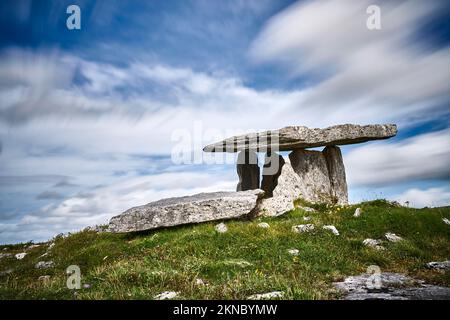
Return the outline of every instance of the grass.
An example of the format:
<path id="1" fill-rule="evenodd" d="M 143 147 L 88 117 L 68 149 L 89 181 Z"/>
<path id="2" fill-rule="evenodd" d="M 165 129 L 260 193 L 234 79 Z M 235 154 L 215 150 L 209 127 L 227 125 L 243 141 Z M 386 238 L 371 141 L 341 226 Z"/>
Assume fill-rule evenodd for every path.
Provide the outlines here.
<path id="1" fill-rule="evenodd" d="M 450 256 L 450 226 L 443 223 L 442 218 L 450 218 L 450 207 L 415 209 L 397 206 L 382 200 L 344 207 L 320 205 L 315 206 L 318 211 L 314 213 L 296 209 L 279 217 L 257 219 L 250 221 L 227 221 L 228 232 L 220 234 L 213 229 L 216 222 L 184 226 L 135 234 L 121 234 L 99 233 L 85 230 L 65 237 L 60 236 L 53 239 L 54 246 L 48 250 L 50 242 L 31 249 L 26 249 L 31 243 L 0 246 L 0 253 L 29 253 L 20 261 L 13 256 L 0 258 L 0 299 L 150 299 L 164 291 L 177 291 L 180 299 L 244 299 L 253 294 L 274 291 L 284 291 L 284 299 L 335 299 L 340 297 L 332 285 L 333 281 L 341 280 L 346 276 L 364 273 L 369 265 L 378 265 L 382 271 L 399 272 L 424 279 L 431 283 L 450 286 L 450 274 L 429 270 L 424 267 L 426 262 L 448 260 Z M 89 288 L 71 290 L 66 287 L 67 276 L 65 270 L 70 265 L 78 265 L 82 271 L 82 284 L 90 284 Z M 363 246 L 362 241 L 367 238 L 383 239 L 386 232 L 392 232 L 402 237 L 403 241 L 396 243 L 384 241 L 385 251 L 379 251 Z M 315 225 L 315 231 L 300 235 L 291 231 L 292 225 L 311 223 Z M 48 269 L 35 269 L 35 263 L 42 261 L 54 260 L 55 267 Z M 323 225 L 334 225 L 340 232 L 339 237 L 322 228 Z M 352 217 L 357 206 L 363 209 L 359 218 Z M 263 229 L 256 226 L 260 222 L 267 222 L 271 228 Z M 293 256 L 288 253 L 288 249 L 299 249 L 299 256 Z M 48 274 L 51 278 L 47 281 L 38 278 Z M 197 285 L 197 279 L 201 279 L 208 285 Z M 310 221 L 304 222 L 305 215 L 311 217 Z M 50 252 L 43 258 L 39 257 L 46 252 Z"/>

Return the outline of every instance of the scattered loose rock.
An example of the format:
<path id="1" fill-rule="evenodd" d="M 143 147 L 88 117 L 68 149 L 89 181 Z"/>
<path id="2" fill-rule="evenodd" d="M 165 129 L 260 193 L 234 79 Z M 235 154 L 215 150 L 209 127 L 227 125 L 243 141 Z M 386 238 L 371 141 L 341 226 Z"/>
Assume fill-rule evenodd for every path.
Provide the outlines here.
<path id="1" fill-rule="evenodd" d="M 381 245 L 382 241 L 380 240 L 372 239 L 368 238 L 363 241 L 363 244 L 366 246 L 371 247 L 377 250 L 383 250 L 386 249 L 382 246 Z"/>
<path id="2" fill-rule="evenodd" d="M 229 265 L 235 265 L 241 267 L 245 267 L 252 266 L 253 264 L 245 260 L 241 259 L 231 259 L 223 262 L 224 264 Z"/>
<path id="3" fill-rule="evenodd" d="M 248 300 L 265 300 L 269 299 L 282 298 L 284 294 L 283 292 L 279 291 L 272 291 L 274 292 L 270 292 L 261 294 L 250 295 L 252 296 L 247 297 Z"/>
<path id="4" fill-rule="evenodd" d="M 300 224 L 302 225 L 297 225 L 292 227 L 292 231 L 298 233 L 310 232 L 314 230 L 314 225 L 312 224 Z"/>
<path id="5" fill-rule="evenodd" d="M 311 219 L 312 218 L 308 216 L 304 216 L 306 217 L 303 217 L 303 221 L 310 221 Z"/>
<path id="6" fill-rule="evenodd" d="M 347 278 L 342 282 L 333 283 L 337 288 L 345 293 L 344 300 L 448 300 L 450 297 L 450 288 L 425 284 L 425 281 L 413 279 L 403 274 L 391 273 L 380 273 L 378 282 L 380 286 L 378 288 L 374 287 L 373 278 L 376 275 L 370 274 L 364 274 L 357 276 L 352 276 Z"/>
<path id="7" fill-rule="evenodd" d="M 299 250 L 297 249 L 289 249 L 288 252 L 290 255 L 297 256 L 299 254 Z"/>
<path id="8" fill-rule="evenodd" d="M 222 223 L 215 225 L 215 230 L 219 233 L 224 233 L 228 231 L 228 230 L 227 226 L 223 223 Z"/>
<path id="9" fill-rule="evenodd" d="M 446 218 L 443 218 L 442 220 L 445 224 L 450 225 L 450 220 Z"/>
<path id="10" fill-rule="evenodd" d="M 25 249 L 28 250 L 32 250 L 32 249 L 40 247 L 41 246 L 37 244 L 33 244 L 29 246 Z"/>
<path id="11" fill-rule="evenodd" d="M 19 260 L 21 260 L 28 254 L 24 252 L 22 253 L 15 254 L 15 258 Z"/>
<path id="12" fill-rule="evenodd" d="M 426 267 L 430 269 L 445 270 L 450 270 L 450 261 L 443 261 L 439 262 L 431 262 L 427 263 Z"/>
<path id="13" fill-rule="evenodd" d="M 39 261 L 35 266 L 35 268 L 40 269 L 46 269 L 54 267 L 54 262 L 52 261 Z"/>
<path id="14" fill-rule="evenodd" d="M 330 230 L 333 234 L 337 236 L 339 235 L 339 231 L 337 230 L 335 226 L 331 225 L 327 225 L 323 226 L 323 229 L 328 230 Z"/>
<path id="15" fill-rule="evenodd" d="M 87 283 L 85 283 L 84 285 L 83 283 L 83 288 L 86 289 L 92 288 L 91 287 L 91 285 Z"/>
<path id="16" fill-rule="evenodd" d="M 398 242 L 402 240 L 403 240 L 403 238 L 393 233 L 389 233 L 389 232 L 385 234 L 386 239 L 391 242 Z"/>
<path id="17" fill-rule="evenodd" d="M 207 284 L 203 279 L 199 278 L 198 277 L 195 281 L 195 284 L 199 286 L 206 286 Z"/>
<path id="18" fill-rule="evenodd" d="M 170 291 L 166 291 L 154 296 L 155 301 L 156 300 L 163 300 L 172 299 L 178 296 L 179 293 L 177 292 Z"/>
<path id="19" fill-rule="evenodd" d="M 263 222 L 260 223 L 259 222 L 257 226 L 261 228 L 268 228 L 271 226 L 267 223 Z"/>
<path id="20" fill-rule="evenodd" d="M 355 217 L 359 217 L 361 214 L 361 210 L 362 212 L 361 208 L 357 207 L 359 208 L 356 208 L 356 209 L 353 216 Z"/>

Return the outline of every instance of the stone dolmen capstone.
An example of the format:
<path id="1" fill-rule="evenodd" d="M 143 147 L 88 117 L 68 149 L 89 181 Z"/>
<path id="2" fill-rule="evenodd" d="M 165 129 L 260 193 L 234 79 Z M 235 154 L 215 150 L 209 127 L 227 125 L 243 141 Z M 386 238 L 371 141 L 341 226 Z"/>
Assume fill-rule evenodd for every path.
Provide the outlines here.
<path id="1" fill-rule="evenodd" d="M 294 208 L 294 201 L 300 198 L 310 202 L 321 202 L 337 204 L 346 204 L 348 200 L 348 194 L 345 170 L 342 154 L 338 145 L 354 144 L 374 140 L 388 139 L 396 135 L 397 129 L 395 124 L 361 126 L 352 124 L 343 124 L 322 129 L 316 128 L 311 129 L 304 126 L 291 126 L 276 130 L 235 136 L 207 146 L 202 150 L 206 152 L 239 152 L 237 160 L 237 168 L 239 179 L 237 190 L 249 190 L 261 187 L 266 193 L 259 206 L 261 214 L 272 216 L 279 215 Z M 263 168 L 261 186 L 256 184 L 259 173 L 256 152 L 266 152 Z M 276 151 L 291 151 L 286 159 Z M 305 149 L 306 148 L 326 147 L 321 151 Z"/>
<path id="2" fill-rule="evenodd" d="M 145 205 L 132 208 L 119 215 L 112 218 L 109 223 L 109 232 L 129 232 L 140 231 L 163 227 L 225 219 L 240 218 L 254 215 L 260 198 L 263 196 L 264 192 L 259 189 L 240 192 L 223 192 L 203 193 L 190 196 L 170 198 L 149 203 Z"/>

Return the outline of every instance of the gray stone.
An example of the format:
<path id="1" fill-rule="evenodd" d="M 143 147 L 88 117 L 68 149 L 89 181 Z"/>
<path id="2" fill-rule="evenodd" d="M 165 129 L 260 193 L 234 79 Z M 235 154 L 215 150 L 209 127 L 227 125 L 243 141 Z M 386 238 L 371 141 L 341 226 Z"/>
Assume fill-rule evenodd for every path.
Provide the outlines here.
<path id="1" fill-rule="evenodd" d="M 280 155 L 274 152 L 268 152 L 265 156 L 265 161 L 263 169 L 263 176 L 261 185 L 261 189 L 265 191 L 265 197 L 273 197 L 273 192 L 276 187 L 278 183 L 278 179 L 282 172 L 282 167 L 284 166 L 285 162 L 284 158 Z"/>
<path id="2" fill-rule="evenodd" d="M 165 300 L 172 299 L 177 297 L 179 293 L 178 292 L 170 291 L 166 291 L 154 296 L 155 301 L 156 300 Z"/>
<path id="3" fill-rule="evenodd" d="M 260 180 L 260 170 L 258 165 L 257 154 L 254 152 L 243 151 L 238 154 L 237 163 L 237 172 L 239 179 L 236 191 L 242 191 L 258 189 Z"/>
<path id="4" fill-rule="evenodd" d="M 361 214 L 361 208 L 358 207 L 358 209 L 357 207 L 353 215 L 355 217 L 359 217 Z"/>
<path id="5" fill-rule="evenodd" d="M 261 300 L 276 299 L 280 299 L 283 297 L 284 293 L 280 291 L 272 291 L 274 292 L 270 292 L 261 294 L 250 295 L 252 296 L 247 297 L 248 300 Z"/>
<path id="6" fill-rule="evenodd" d="M 381 273 L 377 275 L 379 280 L 379 286 L 374 286 L 373 279 L 374 275 L 368 273 L 357 276 L 352 276 L 347 278 L 341 282 L 334 283 L 335 287 L 344 293 L 344 300 L 433 300 L 446 300 L 450 299 L 450 288 L 431 285 L 427 284 L 423 281 L 414 279 L 402 274 L 394 273 Z"/>
<path id="7" fill-rule="evenodd" d="M 256 215 L 258 202 L 265 192 L 257 188 L 256 190 L 236 192 L 223 192 L 203 193 L 191 196 L 180 197 L 164 199 L 150 203 L 145 205 L 132 208 L 117 216 L 111 218 L 109 225 L 109 232 L 128 232 L 139 231 L 171 226 L 209 221 L 244 217 Z"/>
<path id="8" fill-rule="evenodd" d="M 260 214 L 267 216 L 277 216 L 294 209 L 294 201 L 298 198 L 302 191 L 300 178 L 294 171 L 288 158 L 282 161 L 281 172 L 276 181 L 276 185 L 272 190 L 272 197 L 262 199 L 259 207 L 260 209 Z M 265 186 L 266 189 L 269 184 L 268 182 Z"/>
<path id="9" fill-rule="evenodd" d="M 394 242 L 398 242 L 402 240 L 403 240 L 403 238 L 393 233 L 387 232 L 389 233 L 385 233 L 385 237 L 388 241 L 392 242 L 396 243 Z"/>
<path id="10" fill-rule="evenodd" d="M 21 260 L 28 254 L 24 252 L 22 253 L 15 254 L 15 258 L 18 260 Z"/>
<path id="11" fill-rule="evenodd" d="M 382 245 L 381 247 L 382 241 L 380 240 L 372 239 L 368 238 L 363 241 L 363 245 L 373 248 L 377 250 L 383 250 L 385 249 Z"/>
<path id="12" fill-rule="evenodd" d="M 228 230 L 227 226 L 223 223 L 222 223 L 215 225 L 215 230 L 219 233 L 224 233 L 228 231 Z"/>
<path id="13" fill-rule="evenodd" d="M 363 126 L 351 124 L 345 124 L 328 127 L 323 129 L 317 128 L 310 129 L 304 126 L 289 126 L 278 130 L 253 133 L 232 137 L 219 142 L 208 145 L 202 149 L 206 152 L 235 152 L 244 150 L 263 151 L 265 152 L 269 150 L 278 151 L 284 151 L 293 150 L 301 148 L 308 148 L 324 146 L 344 145 L 351 144 L 360 143 L 372 140 L 377 140 L 391 138 L 397 134 L 397 128 L 395 124 L 375 125 L 367 125 Z"/>
<path id="14" fill-rule="evenodd" d="M 257 226 L 260 228 L 266 229 L 271 227 L 270 226 L 269 224 L 265 222 L 261 222 L 260 224 L 259 222 Z"/>
<path id="15" fill-rule="evenodd" d="M 328 173 L 331 185 L 331 196 L 334 197 L 336 204 L 348 204 L 348 190 L 347 186 L 345 169 L 344 165 L 341 151 L 339 147 L 335 146 L 326 146 L 322 152 L 324 154 L 328 170 Z"/>
<path id="16" fill-rule="evenodd" d="M 431 262 L 427 263 L 426 267 L 430 269 L 445 270 L 450 270 L 450 261 L 443 261 L 439 262 Z"/>
<path id="17" fill-rule="evenodd" d="M 301 233 L 310 232 L 314 230 L 314 228 L 315 228 L 313 224 L 300 224 L 302 225 L 297 225 L 292 227 L 292 231 L 297 233 Z"/>
<path id="18" fill-rule="evenodd" d="M 35 266 L 35 268 L 40 269 L 46 269 L 54 267 L 54 262 L 52 261 L 39 261 Z"/>
<path id="19" fill-rule="evenodd" d="M 339 232 L 335 226 L 331 225 L 327 225 L 323 226 L 323 229 L 331 231 L 334 235 L 338 236 L 339 234 Z"/>
<path id="20" fill-rule="evenodd" d="M 300 197 L 304 200 L 311 202 L 322 202 L 333 203 L 334 201 L 332 194 L 332 190 L 326 160 L 324 154 L 319 151 L 315 151 L 299 149 L 291 152 L 289 155 L 290 162 L 294 171 L 299 178 L 300 183 L 298 184 L 299 192 L 296 198 Z"/>

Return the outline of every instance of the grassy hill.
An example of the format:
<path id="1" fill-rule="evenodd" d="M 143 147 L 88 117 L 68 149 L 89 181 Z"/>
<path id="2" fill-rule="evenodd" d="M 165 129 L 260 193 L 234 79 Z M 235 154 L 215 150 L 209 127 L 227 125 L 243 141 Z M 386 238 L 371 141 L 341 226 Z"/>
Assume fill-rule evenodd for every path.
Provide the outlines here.
<path id="1" fill-rule="evenodd" d="M 345 207 L 316 205 L 317 212 L 307 212 L 299 208 L 279 217 L 250 220 L 227 221 L 228 232 L 220 234 L 215 231 L 214 226 L 217 222 L 191 225 L 134 234 L 119 234 L 101 233 L 85 230 L 65 237 L 59 236 L 37 247 L 28 248 L 31 243 L 0 246 L 0 254 L 13 254 L 0 259 L 0 299 L 150 299 L 164 291 L 177 291 L 180 299 L 244 299 L 252 294 L 283 290 L 285 299 L 338 299 L 340 294 L 333 289 L 332 282 L 341 280 L 346 276 L 364 273 L 369 265 L 378 265 L 383 272 L 388 271 L 400 272 L 441 285 L 450 286 L 450 274 L 425 269 L 426 262 L 450 259 L 450 227 L 441 220 L 450 217 L 450 207 L 415 209 L 397 206 L 386 201 L 379 200 Z M 79 265 L 82 275 L 82 282 L 86 287 L 76 291 L 67 289 L 65 269 L 70 265 Z M 387 250 L 380 251 L 365 246 L 361 243 L 365 238 L 384 239 L 383 245 Z M 311 223 L 316 226 L 312 233 L 297 234 L 292 231 L 292 225 Z M 392 232 L 405 239 L 397 243 L 388 242 L 384 237 L 385 232 Z M 46 269 L 35 268 L 37 261 L 54 261 L 54 267 Z M 338 237 L 328 230 L 322 229 L 322 225 L 334 225 L 341 232 Z M 15 259 L 14 253 L 28 252 L 22 260 Z M 352 217 L 356 207 L 362 208 L 361 217 Z M 258 227 L 259 222 L 267 222 L 271 228 L 265 229 Z M 298 256 L 289 255 L 288 249 L 299 249 Z M 49 279 L 45 280 L 38 277 L 49 274 Z M 303 221 L 306 216 L 312 218 L 307 222 Z M 198 284 L 200 278 L 206 284 Z"/>

